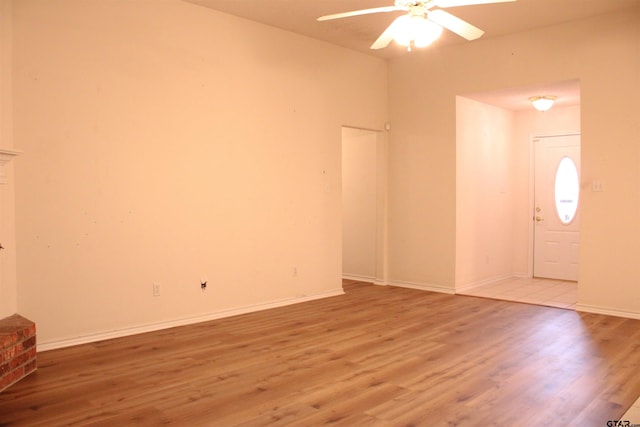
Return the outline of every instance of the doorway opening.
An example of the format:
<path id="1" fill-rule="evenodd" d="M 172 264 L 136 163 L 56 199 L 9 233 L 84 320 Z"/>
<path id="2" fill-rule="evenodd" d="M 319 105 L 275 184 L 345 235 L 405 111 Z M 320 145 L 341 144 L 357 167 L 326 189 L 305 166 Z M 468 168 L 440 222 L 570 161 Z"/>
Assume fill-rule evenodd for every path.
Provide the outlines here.
<path id="1" fill-rule="evenodd" d="M 343 126 L 342 131 L 342 262 L 343 279 L 379 284 L 386 284 L 386 170 L 386 144 L 384 132 Z"/>
<path id="2" fill-rule="evenodd" d="M 534 138 L 538 140 L 573 135 L 579 140 L 580 118 L 579 82 L 576 80 L 532 87 L 505 89 L 487 93 L 458 96 L 456 102 L 456 248 L 455 283 L 456 293 L 573 309 L 577 301 L 577 282 L 569 280 L 578 276 L 547 274 L 537 268 L 544 264 L 539 257 L 534 264 L 534 234 L 537 223 L 552 224 L 556 220 L 561 224 L 559 232 L 579 225 L 579 195 L 564 192 L 566 185 L 555 191 L 555 181 L 576 183 L 575 175 L 579 174 L 579 146 L 575 162 L 558 158 L 549 168 L 551 172 L 551 207 L 540 207 L 539 222 L 535 221 L 535 173 L 536 157 Z M 550 110 L 544 113 L 536 111 L 526 101 L 531 93 L 564 93 L 565 104 L 558 103 Z M 577 273 L 577 240 L 568 242 L 573 252 L 569 262 Z M 558 231 L 551 228 L 547 232 L 548 251 L 553 248 L 549 233 Z M 572 166 L 578 172 L 572 176 Z M 547 220 L 547 215 L 553 215 L 553 220 Z M 565 250 L 556 257 L 567 255 Z M 539 236 L 538 243 L 545 239 Z"/>

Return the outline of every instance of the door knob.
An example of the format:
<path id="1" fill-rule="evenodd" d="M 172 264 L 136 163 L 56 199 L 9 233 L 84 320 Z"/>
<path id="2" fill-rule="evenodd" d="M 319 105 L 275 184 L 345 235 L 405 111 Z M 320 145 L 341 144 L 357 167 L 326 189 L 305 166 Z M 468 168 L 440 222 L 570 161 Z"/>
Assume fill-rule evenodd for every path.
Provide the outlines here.
<path id="1" fill-rule="evenodd" d="M 540 222 L 544 220 L 542 217 L 538 216 L 536 216 L 535 219 L 536 222 Z"/>

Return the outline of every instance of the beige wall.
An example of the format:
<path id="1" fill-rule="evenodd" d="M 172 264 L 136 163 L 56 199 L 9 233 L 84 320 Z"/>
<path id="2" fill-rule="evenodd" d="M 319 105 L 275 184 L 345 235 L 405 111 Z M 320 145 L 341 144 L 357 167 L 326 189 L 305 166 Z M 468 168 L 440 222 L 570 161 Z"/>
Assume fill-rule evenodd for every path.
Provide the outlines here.
<path id="1" fill-rule="evenodd" d="M 436 47 L 392 60 L 389 68 L 390 120 L 393 127 L 390 142 L 389 272 L 391 281 L 453 289 L 455 281 L 456 149 L 455 97 L 460 94 L 579 78 L 581 88 L 582 178 L 587 184 L 596 179 L 606 182 L 607 190 L 601 193 L 584 192 L 582 200 L 579 303 L 582 309 L 599 310 L 638 316 L 640 312 L 640 272 L 635 265 L 640 252 L 640 224 L 637 220 L 640 209 L 640 132 L 637 118 L 640 114 L 640 7 L 634 10 L 503 37 L 442 48 Z"/>
<path id="2" fill-rule="evenodd" d="M 389 234 L 388 260 L 389 278 L 391 283 L 452 292 L 454 287 L 455 229 L 455 92 L 448 83 L 450 71 L 444 55 L 437 48 L 420 54 L 414 53 L 390 62 L 389 75 L 389 109 L 391 128 L 389 142 Z"/>
<path id="3" fill-rule="evenodd" d="M 37 322 L 40 344 L 55 346 L 113 331 L 133 331 L 177 321 L 341 293 L 341 125 L 381 129 L 386 119 L 386 62 L 374 58 L 175 0 L 88 2 L 79 0 L 23 1 L 14 2 L 14 118 L 16 147 L 25 151 L 16 170 L 19 312 Z M 161 297 L 152 297 L 152 283 L 161 283 Z M 207 291 L 200 291 L 200 278 L 208 279 Z"/>
<path id="4" fill-rule="evenodd" d="M 488 280 L 494 280 L 513 275 L 514 222 L 513 218 L 518 209 L 515 202 L 513 174 L 515 169 L 522 165 L 515 164 L 514 152 L 515 148 L 514 134 L 516 113 L 461 97 L 457 97 L 456 122 L 456 232 L 455 284 L 456 289 L 477 285 Z"/>
<path id="5" fill-rule="evenodd" d="M 114 333 L 120 334 L 218 315 L 333 294 L 340 291 L 341 257 L 340 141 L 342 125 L 381 130 L 389 112 L 389 223 L 378 224 L 378 235 L 390 241 L 377 255 L 388 282 L 452 292 L 456 283 L 456 95 L 570 79 L 581 80 L 582 179 L 580 308 L 637 316 L 640 311 L 640 274 L 634 264 L 640 252 L 640 126 L 640 9 L 499 38 L 413 52 L 390 63 L 176 0 L 89 2 L 79 0 L 13 1 L 12 67 L 6 65 L 7 39 L 3 30 L 0 104 L 2 133 L 14 131 L 0 146 L 13 146 L 26 152 L 14 162 L 13 184 L 0 189 L 2 235 L 17 234 L 17 282 L 5 251 L 0 279 L 0 314 L 16 311 L 37 321 L 40 344 L 55 346 Z M 531 131 L 535 118 L 515 116 L 516 140 Z M 521 270 L 525 256 L 520 234 L 513 257 L 514 271 Z M 606 192 L 592 194 L 587 185 L 596 178 L 606 184 Z M 162 296 L 152 297 L 152 283 L 161 283 Z M 200 278 L 208 279 L 208 290 L 200 291 Z M 16 220 L 12 218 L 14 185 Z M 516 149 L 516 158 L 529 155 Z"/>
<path id="6" fill-rule="evenodd" d="M 14 200 L 14 166 L 12 161 L 5 166 L 5 170 L 8 180 L 8 184 L 0 184 L 0 243 L 6 248 L 0 251 L 0 318 L 8 316 L 17 312 L 16 257 L 16 251 L 14 217 L 15 213 Z M 0 148 L 9 149 L 13 148 L 12 91 L 12 23 L 11 17 L 12 5 L 11 0 L 0 0 Z"/>

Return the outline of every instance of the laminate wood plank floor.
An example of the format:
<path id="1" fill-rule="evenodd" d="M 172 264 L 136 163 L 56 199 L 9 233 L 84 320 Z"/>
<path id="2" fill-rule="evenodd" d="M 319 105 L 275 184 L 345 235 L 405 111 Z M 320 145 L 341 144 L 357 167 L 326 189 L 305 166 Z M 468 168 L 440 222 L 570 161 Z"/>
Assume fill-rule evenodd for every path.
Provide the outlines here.
<path id="1" fill-rule="evenodd" d="M 532 305 L 393 287 L 381 287 L 347 280 L 344 295 L 187 326 L 39 353 L 37 371 L 0 394 L 0 426 L 122 426 L 126 425 L 227 426 L 314 426 L 318 425 L 367 426 L 606 426 L 607 421 L 621 418 L 640 394 L 640 321 Z"/>

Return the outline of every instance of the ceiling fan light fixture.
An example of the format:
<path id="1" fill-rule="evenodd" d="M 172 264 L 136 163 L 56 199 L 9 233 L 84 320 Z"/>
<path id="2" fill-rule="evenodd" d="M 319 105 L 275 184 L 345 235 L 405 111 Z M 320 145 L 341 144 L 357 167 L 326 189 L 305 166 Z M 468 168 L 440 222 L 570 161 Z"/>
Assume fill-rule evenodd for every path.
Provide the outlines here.
<path id="1" fill-rule="evenodd" d="M 528 99 L 533 105 L 536 110 L 541 111 L 548 111 L 552 106 L 557 98 L 556 96 L 546 95 L 542 96 L 533 96 Z"/>
<path id="2" fill-rule="evenodd" d="M 397 18 L 397 23 L 393 37 L 396 42 L 404 46 L 426 47 L 439 38 L 443 31 L 442 27 L 430 21 L 423 16 L 415 15 L 407 15 Z"/>

